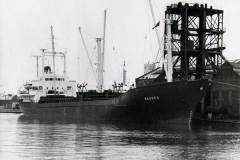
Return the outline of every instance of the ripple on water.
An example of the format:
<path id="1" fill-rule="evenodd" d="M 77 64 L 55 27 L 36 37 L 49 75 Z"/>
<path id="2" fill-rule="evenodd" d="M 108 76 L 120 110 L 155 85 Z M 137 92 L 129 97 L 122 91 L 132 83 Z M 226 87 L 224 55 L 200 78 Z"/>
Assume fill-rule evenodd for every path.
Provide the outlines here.
<path id="1" fill-rule="evenodd" d="M 136 125 L 100 124 L 85 124 L 48 123 L 42 124 L 37 121 L 25 122 L 18 121 L 19 114 L 0 114 L 0 159 L 11 159 L 15 160 L 20 159 L 81 159 L 134 159 L 236 159 L 240 158 L 240 133 L 239 127 L 223 128 L 215 126 L 207 127 L 199 127 L 196 129 L 189 129 L 188 127 L 164 125 L 166 126 L 144 126 L 140 124 Z"/>

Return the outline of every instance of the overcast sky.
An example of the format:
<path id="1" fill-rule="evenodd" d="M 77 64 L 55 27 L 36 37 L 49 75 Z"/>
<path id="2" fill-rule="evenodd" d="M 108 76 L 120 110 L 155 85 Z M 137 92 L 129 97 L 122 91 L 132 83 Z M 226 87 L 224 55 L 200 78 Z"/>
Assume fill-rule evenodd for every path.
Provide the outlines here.
<path id="1" fill-rule="evenodd" d="M 103 30 L 103 11 L 107 8 L 107 20 L 105 74 L 105 86 L 108 88 L 112 84 L 114 80 L 121 81 L 123 60 L 126 61 L 128 79 L 129 83 L 133 83 L 135 78 L 143 73 L 143 64 L 154 59 L 157 51 L 156 38 L 154 32 L 150 29 L 153 25 L 148 4 L 148 0 L 20 0 L 0 0 L 0 78 L 1 92 L 16 92 L 18 87 L 27 80 L 36 79 L 36 61 L 32 55 L 40 55 L 40 49 L 45 48 L 50 49 L 50 26 L 53 25 L 56 39 L 56 50 L 61 51 L 67 50 L 67 70 L 70 78 L 79 82 L 88 82 L 90 86 L 95 86 L 95 82 L 88 61 L 86 54 L 83 48 L 78 30 L 78 26 L 82 27 L 84 36 L 90 53 L 94 53 L 94 37 L 101 37 Z M 226 1 L 222 0 L 189 1 L 189 2 L 207 3 L 215 8 L 223 9 L 225 14 L 224 17 L 224 25 L 227 31 L 224 37 L 224 42 L 227 48 L 223 54 L 229 59 L 233 59 L 240 58 L 238 51 L 240 33 L 239 28 L 239 21 L 238 17 L 240 14 L 239 6 L 240 2 L 236 0 L 230 0 Z M 152 0 L 155 14 L 158 19 L 162 19 L 166 5 L 179 1 L 167 0 Z"/>

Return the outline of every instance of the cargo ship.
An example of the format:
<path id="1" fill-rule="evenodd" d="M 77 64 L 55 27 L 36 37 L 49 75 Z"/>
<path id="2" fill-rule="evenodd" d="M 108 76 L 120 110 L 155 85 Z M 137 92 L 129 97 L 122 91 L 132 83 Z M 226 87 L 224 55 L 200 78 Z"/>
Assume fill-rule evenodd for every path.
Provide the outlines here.
<path id="1" fill-rule="evenodd" d="M 184 4 L 180 3 L 167 6 L 164 22 L 165 26 L 164 39 L 164 65 L 156 68 L 136 79 L 136 85 L 128 90 L 124 92 L 120 90 L 103 90 L 103 69 L 104 53 L 101 49 L 101 40 L 106 40 L 97 38 L 99 53 L 98 60 L 98 77 L 97 90 L 86 90 L 86 84 L 77 85 L 75 81 L 69 80 L 66 73 L 66 65 L 64 57 L 64 71 L 62 75 L 55 74 L 54 57 L 58 55 L 65 57 L 64 53 L 55 51 L 53 31 L 51 32 L 52 38 L 52 51 L 48 52 L 42 49 L 42 76 L 37 80 L 31 81 L 24 85 L 19 96 L 21 100 L 20 106 L 24 116 L 33 118 L 44 119 L 53 119 L 57 120 L 68 119 L 79 121 L 116 121 L 120 122 L 124 121 L 147 122 L 160 122 L 164 120 L 182 121 L 186 122 L 192 119 L 199 108 L 205 105 L 208 101 L 205 97 L 208 93 L 211 86 L 211 78 L 217 71 L 223 62 L 222 50 L 224 50 L 222 38 L 223 32 L 223 11 L 212 8 L 202 4 Z M 53 57 L 53 67 L 45 66 L 43 58 L 48 55 Z"/>

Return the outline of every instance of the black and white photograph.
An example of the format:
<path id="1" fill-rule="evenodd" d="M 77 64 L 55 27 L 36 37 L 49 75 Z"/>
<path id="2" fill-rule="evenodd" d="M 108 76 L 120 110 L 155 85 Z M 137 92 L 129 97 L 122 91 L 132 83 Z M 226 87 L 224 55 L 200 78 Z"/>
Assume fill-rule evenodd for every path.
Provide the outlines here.
<path id="1" fill-rule="evenodd" d="M 240 160 L 240 51 L 239 39 L 240 35 L 240 2 L 236 0 L 186 0 L 182 1 L 172 0 L 0 0 L 0 160 L 196 160 Z"/>

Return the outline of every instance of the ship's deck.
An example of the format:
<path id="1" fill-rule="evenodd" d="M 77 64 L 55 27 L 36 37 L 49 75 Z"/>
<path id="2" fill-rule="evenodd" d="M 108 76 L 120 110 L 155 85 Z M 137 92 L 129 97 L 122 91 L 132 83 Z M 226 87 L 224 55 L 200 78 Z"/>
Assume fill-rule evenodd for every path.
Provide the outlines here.
<path id="1" fill-rule="evenodd" d="M 45 103 L 62 102 L 72 102 L 83 101 L 100 100 L 110 99 L 118 96 L 122 94 L 124 94 L 119 92 L 106 91 L 101 93 L 94 91 L 89 91 L 87 92 L 77 92 L 77 97 L 68 96 L 60 95 L 49 95 L 45 97 L 41 97 L 39 101 L 39 103 Z"/>

